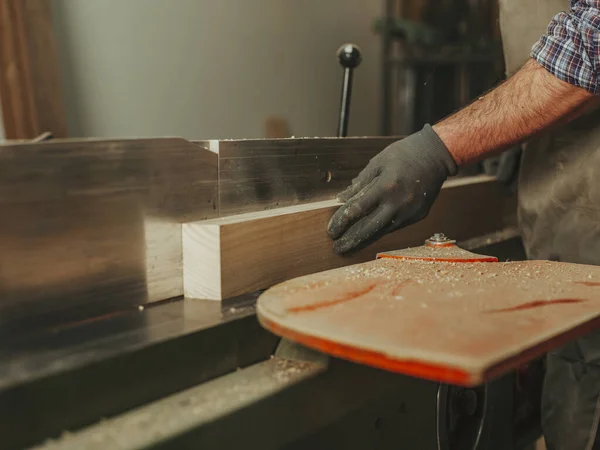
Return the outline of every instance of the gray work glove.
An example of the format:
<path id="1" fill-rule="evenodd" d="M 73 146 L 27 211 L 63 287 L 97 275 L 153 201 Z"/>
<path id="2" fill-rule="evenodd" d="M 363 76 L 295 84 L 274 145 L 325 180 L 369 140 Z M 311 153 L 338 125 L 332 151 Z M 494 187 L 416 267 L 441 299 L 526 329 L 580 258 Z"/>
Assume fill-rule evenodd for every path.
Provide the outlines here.
<path id="1" fill-rule="evenodd" d="M 366 247 L 387 233 L 414 223 L 426 217 L 444 182 L 450 176 L 456 174 L 457 168 L 455 161 L 442 141 L 428 124 L 421 131 L 390 145 L 372 159 L 364 170 L 352 182 L 351 186 L 337 196 L 344 203 L 329 222 L 328 233 L 334 240 L 334 251 L 339 254 Z"/>

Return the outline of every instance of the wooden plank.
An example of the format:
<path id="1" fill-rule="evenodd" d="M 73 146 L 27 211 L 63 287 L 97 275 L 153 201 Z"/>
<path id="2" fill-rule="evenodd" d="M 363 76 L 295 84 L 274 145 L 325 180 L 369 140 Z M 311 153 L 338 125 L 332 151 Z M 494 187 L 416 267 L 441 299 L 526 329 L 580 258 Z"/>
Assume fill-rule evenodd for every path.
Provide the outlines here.
<path id="1" fill-rule="evenodd" d="M 52 26 L 50 2 L 46 0 L 0 0 L 0 103 L 2 111 L 5 139 L 26 139 L 33 138 L 44 132 L 49 131 L 56 137 L 67 137 L 66 115 L 63 100 L 56 46 Z"/>
<path id="2" fill-rule="evenodd" d="M 508 262 L 440 262 L 382 259 L 298 278 L 272 287 L 259 298 L 257 308 L 258 318 L 264 326 L 277 334 L 328 354 L 390 371 L 446 383 L 471 386 L 490 381 L 600 326 L 600 267 L 543 261 Z"/>
<path id="3" fill-rule="evenodd" d="M 513 202 L 505 196 L 492 177 L 476 177 L 472 179 L 452 180 L 446 184 L 428 217 L 420 223 L 388 235 L 372 246 L 352 256 L 338 256 L 333 252 L 332 243 L 326 232 L 328 221 L 340 205 L 333 200 L 217 219 L 183 224 L 184 291 L 187 298 L 205 298 L 218 300 L 269 287 L 279 282 L 298 276 L 374 259 L 377 252 L 419 245 L 435 232 L 443 232 L 452 237 L 461 240 L 498 230 L 504 227 L 506 212 L 514 207 Z"/>

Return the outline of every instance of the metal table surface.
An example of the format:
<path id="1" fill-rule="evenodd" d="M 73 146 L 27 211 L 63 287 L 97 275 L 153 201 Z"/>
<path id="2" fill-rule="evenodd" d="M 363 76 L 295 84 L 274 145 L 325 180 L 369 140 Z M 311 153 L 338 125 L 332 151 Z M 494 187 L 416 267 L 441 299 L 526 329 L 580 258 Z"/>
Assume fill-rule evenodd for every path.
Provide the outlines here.
<path id="1" fill-rule="evenodd" d="M 200 331 L 253 315 L 256 294 L 251 294 L 232 305 L 206 300 L 194 300 L 184 301 L 181 297 L 143 306 L 142 305 L 106 314 L 96 318 L 68 323 L 58 327 L 41 325 L 33 330 L 21 330 L 3 339 L 0 343 L 0 389 L 21 382 L 28 381 L 62 371 L 69 370 L 119 354 L 125 353 L 183 335 Z"/>
<path id="2" fill-rule="evenodd" d="M 90 424 L 102 417 L 110 416 L 268 358 L 276 347 L 277 339 L 259 327 L 254 315 L 255 293 L 223 304 L 211 301 L 174 299 L 142 308 L 137 307 L 115 312 L 95 319 L 71 323 L 57 328 L 38 328 L 34 331 L 21 330 L 0 343 L 0 433 L 3 437 L 2 445 L 12 449 L 33 444 L 44 438 L 57 435 L 64 430 L 74 429 Z"/>

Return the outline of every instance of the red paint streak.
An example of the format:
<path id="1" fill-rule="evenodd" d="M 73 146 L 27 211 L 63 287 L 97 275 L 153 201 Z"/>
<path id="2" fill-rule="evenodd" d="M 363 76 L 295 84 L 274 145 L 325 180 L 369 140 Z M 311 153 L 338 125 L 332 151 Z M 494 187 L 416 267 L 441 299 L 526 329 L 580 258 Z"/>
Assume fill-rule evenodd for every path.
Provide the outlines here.
<path id="1" fill-rule="evenodd" d="M 549 306 L 559 304 L 568 304 L 581 303 L 587 300 L 579 299 L 574 299 L 564 298 L 566 299 L 544 300 L 537 300 L 526 303 L 516 306 L 507 308 L 484 311 L 484 313 L 494 313 L 513 312 L 532 309 L 540 307 Z"/>
<path id="2" fill-rule="evenodd" d="M 578 284 L 590 287 L 600 287 L 600 282 L 582 281 L 578 281 L 580 282 L 575 282 L 573 283 Z"/>
<path id="3" fill-rule="evenodd" d="M 347 302 L 353 300 L 366 294 L 372 291 L 377 285 L 376 283 L 363 288 L 362 290 L 351 292 L 338 299 L 320 302 L 317 302 L 312 304 L 290 308 L 286 311 L 289 313 L 298 313 L 312 311 Z"/>
<path id="4" fill-rule="evenodd" d="M 377 259 L 386 259 L 409 260 L 417 260 L 439 262 L 494 262 L 498 262 L 498 259 L 494 257 L 472 258 L 465 259 L 457 258 L 447 258 L 425 257 L 394 256 L 384 254 L 380 254 Z"/>
<path id="5" fill-rule="evenodd" d="M 263 317 L 259 316 L 262 325 L 273 333 L 335 357 L 378 368 L 388 371 L 455 385 L 470 386 L 477 384 L 477 380 L 468 372 L 460 369 L 439 364 L 410 360 L 395 359 L 379 352 L 364 349 L 322 338 L 307 335 L 285 327 Z"/>
<path id="6" fill-rule="evenodd" d="M 406 280 L 397 284 L 391 294 L 393 296 L 399 295 L 405 286 L 414 282 L 415 281 L 411 279 L 407 279 L 409 280 Z"/>

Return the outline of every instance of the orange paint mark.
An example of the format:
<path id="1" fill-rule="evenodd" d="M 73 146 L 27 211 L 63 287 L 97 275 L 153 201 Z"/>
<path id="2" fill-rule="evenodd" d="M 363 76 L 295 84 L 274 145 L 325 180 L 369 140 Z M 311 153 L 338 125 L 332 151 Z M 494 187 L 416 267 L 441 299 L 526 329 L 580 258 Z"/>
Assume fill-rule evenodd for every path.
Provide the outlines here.
<path id="1" fill-rule="evenodd" d="M 568 304 L 581 303 L 587 300 L 579 299 L 573 299 L 565 298 L 567 299 L 543 300 L 537 300 L 522 304 L 517 306 L 506 308 L 484 311 L 484 313 L 492 313 L 513 312 L 531 309 L 559 304 Z"/>
<path id="2" fill-rule="evenodd" d="M 394 256 L 384 254 L 380 254 L 377 259 L 386 259 L 409 260 L 419 260 L 423 261 L 444 262 L 498 262 L 498 259 L 494 257 L 474 258 L 465 259 L 455 258 L 447 258 L 425 257 Z"/>
<path id="3" fill-rule="evenodd" d="M 305 334 L 289 329 L 269 320 L 259 316 L 262 325 L 273 333 L 335 357 L 397 373 L 455 385 L 471 386 L 475 384 L 472 376 L 464 370 L 442 365 L 411 360 L 394 359 L 382 353 L 364 349 Z"/>
<path id="4" fill-rule="evenodd" d="M 578 281 L 580 282 L 575 282 L 573 283 L 578 284 L 590 287 L 600 287 L 600 282 L 582 281 Z"/>
<path id="5" fill-rule="evenodd" d="M 362 296 L 372 291 L 378 284 L 374 283 L 361 290 L 348 293 L 343 296 L 343 297 L 333 300 L 318 302 L 312 304 L 290 308 L 286 311 L 289 313 L 298 313 L 312 311 L 347 302 L 353 300 Z"/>

